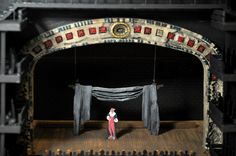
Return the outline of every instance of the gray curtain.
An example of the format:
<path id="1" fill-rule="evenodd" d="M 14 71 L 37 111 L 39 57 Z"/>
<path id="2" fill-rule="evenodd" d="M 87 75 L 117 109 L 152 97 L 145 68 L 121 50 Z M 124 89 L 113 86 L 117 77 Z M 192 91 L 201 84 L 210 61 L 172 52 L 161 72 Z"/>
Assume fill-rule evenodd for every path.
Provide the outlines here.
<path id="1" fill-rule="evenodd" d="M 137 98 L 138 97 L 142 94 L 143 87 L 136 86 L 136 87 L 117 88 L 111 88 L 93 87 L 92 90 L 92 96 L 96 97 L 98 100 L 105 101 L 125 101 Z"/>
<path id="2" fill-rule="evenodd" d="M 148 128 L 151 133 L 152 134 L 157 135 L 159 131 L 160 122 L 159 115 L 159 108 L 157 102 L 157 89 L 155 84 L 151 84 L 153 85 L 147 85 L 143 87 L 142 105 L 142 119 L 144 122 L 144 126 Z"/>
<path id="3" fill-rule="evenodd" d="M 125 101 L 129 100 L 134 99 L 142 95 L 142 119 L 144 122 L 144 126 L 148 128 L 150 130 L 151 134 L 157 135 L 159 131 L 160 120 L 159 119 L 159 110 L 157 102 L 157 89 L 156 84 L 148 85 L 142 87 L 140 86 L 120 88 L 107 88 L 99 87 L 85 86 L 78 84 L 75 85 L 74 108 L 74 132 L 75 134 L 79 134 L 80 127 L 85 121 L 90 119 L 90 115 L 91 97 L 93 96 L 97 98 L 98 100 L 107 101 Z"/>
<path id="4" fill-rule="evenodd" d="M 90 119 L 90 110 L 91 100 L 92 86 L 85 86 L 78 84 L 76 84 L 75 88 L 74 105 L 74 132 L 75 134 L 79 134 L 80 126 L 86 121 Z"/>

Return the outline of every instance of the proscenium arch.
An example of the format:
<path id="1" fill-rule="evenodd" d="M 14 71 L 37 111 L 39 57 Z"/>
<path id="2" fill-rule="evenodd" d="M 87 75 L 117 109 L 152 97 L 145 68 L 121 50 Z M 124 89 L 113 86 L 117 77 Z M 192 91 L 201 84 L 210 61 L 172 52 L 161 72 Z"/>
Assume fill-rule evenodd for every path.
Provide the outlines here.
<path id="1" fill-rule="evenodd" d="M 155 45 L 173 49 L 180 51 L 189 53 L 197 57 L 202 62 L 204 76 L 203 91 L 203 115 L 204 121 L 203 128 L 203 146 L 205 146 L 209 122 L 207 112 L 209 108 L 210 86 L 211 83 L 209 65 L 210 67 L 210 55 L 220 55 L 215 45 L 206 38 L 201 35 L 186 29 L 173 25 L 154 20 L 131 18 L 123 18 L 119 17 L 117 18 L 110 18 L 92 19 L 81 21 L 61 26 L 43 33 L 33 39 L 26 44 L 22 52 L 32 58 L 27 81 L 29 82 L 28 87 L 29 100 L 32 104 L 30 114 L 33 118 L 33 89 L 33 79 L 34 69 L 39 59 L 48 54 L 65 49 L 81 46 L 104 43 L 135 43 Z"/>

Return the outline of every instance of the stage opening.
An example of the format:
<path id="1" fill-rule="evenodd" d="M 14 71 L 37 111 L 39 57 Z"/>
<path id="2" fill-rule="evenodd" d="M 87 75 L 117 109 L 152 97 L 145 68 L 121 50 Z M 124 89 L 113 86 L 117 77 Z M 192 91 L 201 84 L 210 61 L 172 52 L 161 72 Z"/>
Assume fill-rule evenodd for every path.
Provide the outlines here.
<path id="1" fill-rule="evenodd" d="M 171 49 L 142 44 L 128 43 L 130 44 L 118 43 L 114 44 L 100 44 L 78 47 L 61 51 L 44 57 L 37 63 L 34 73 L 34 119 L 36 124 L 34 144 L 35 151 L 43 153 L 46 147 L 51 147 L 52 150 L 61 149 L 65 150 L 69 149 L 74 150 L 92 150 L 111 149 L 119 151 L 136 149 L 140 151 L 161 149 L 162 150 L 179 150 L 183 149 L 195 151 L 203 151 L 201 146 L 203 135 L 202 129 L 203 111 L 203 68 L 201 62 L 194 56 L 187 53 L 176 51 Z M 165 85 L 157 90 L 161 124 L 159 136 L 152 136 L 143 126 L 143 122 L 141 122 L 142 104 L 142 97 L 132 100 L 124 102 L 105 102 L 92 98 L 91 113 L 91 121 L 85 124 L 86 126 L 79 136 L 73 136 L 73 108 L 74 92 L 73 85 L 77 82 L 81 84 L 111 88 L 110 87 L 142 86 L 153 82 L 154 64 L 154 54 L 156 50 L 156 59 L 155 80 L 157 85 L 161 84 Z M 107 141 L 106 120 L 106 116 L 111 107 L 115 107 L 119 120 L 117 127 L 117 140 L 113 142 Z M 198 141 L 193 142 L 194 138 Z"/>

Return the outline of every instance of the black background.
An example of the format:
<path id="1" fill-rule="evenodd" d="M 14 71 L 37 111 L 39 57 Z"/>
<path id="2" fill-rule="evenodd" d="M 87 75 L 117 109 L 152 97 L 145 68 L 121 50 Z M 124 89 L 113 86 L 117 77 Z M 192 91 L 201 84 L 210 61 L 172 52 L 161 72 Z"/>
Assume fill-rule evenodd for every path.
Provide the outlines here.
<path id="1" fill-rule="evenodd" d="M 203 68 L 201 62 L 195 57 L 190 54 L 166 48 L 157 47 L 149 45 L 125 43 L 121 44 L 102 44 L 80 47 L 59 52 L 46 56 L 40 60 L 35 69 L 35 85 L 34 89 L 35 93 L 35 119 L 48 120 L 62 120 L 73 119 L 73 102 L 74 90 L 67 86 L 73 85 L 76 80 L 82 84 L 105 87 L 121 87 L 139 85 L 151 84 L 153 80 L 153 68 L 154 52 L 156 51 L 157 55 L 156 70 L 156 80 L 157 84 L 164 84 L 164 87 L 158 90 L 158 101 L 160 109 L 160 116 L 161 120 L 194 120 L 203 118 Z M 94 98 L 92 100 L 91 115 L 91 119 L 104 120 L 108 112 L 110 107 L 115 107 L 120 120 L 141 120 L 141 98 L 124 102 L 105 102 L 99 101 Z"/>

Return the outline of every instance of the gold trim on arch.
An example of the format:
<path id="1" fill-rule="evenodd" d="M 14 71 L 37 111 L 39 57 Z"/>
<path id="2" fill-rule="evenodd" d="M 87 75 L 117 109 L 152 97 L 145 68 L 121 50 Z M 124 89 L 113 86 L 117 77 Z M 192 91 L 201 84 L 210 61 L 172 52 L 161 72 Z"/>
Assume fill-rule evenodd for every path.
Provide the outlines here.
<path id="1" fill-rule="evenodd" d="M 111 27 L 111 33 L 113 37 L 117 38 L 121 38 L 121 39 L 129 37 L 131 31 L 130 27 L 127 23 L 121 22 L 118 22 L 114 23 Z"/>

